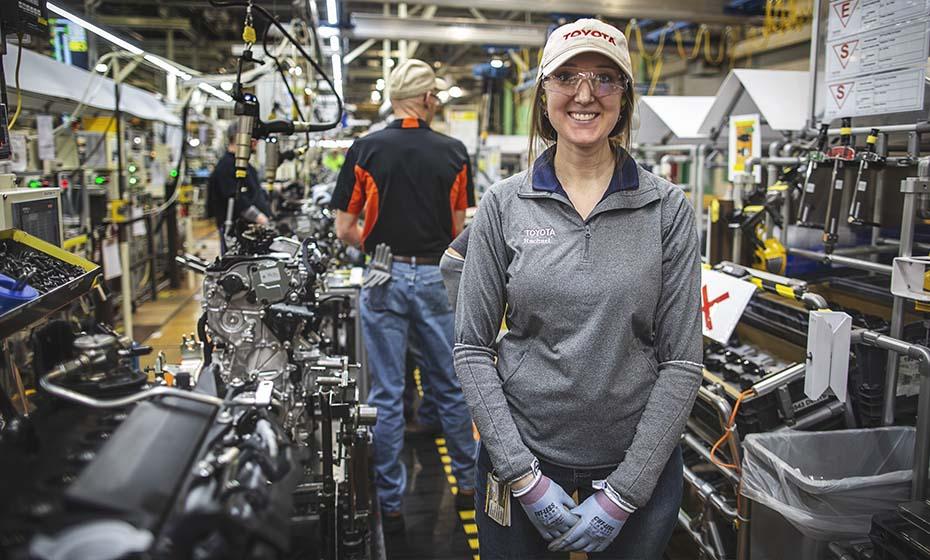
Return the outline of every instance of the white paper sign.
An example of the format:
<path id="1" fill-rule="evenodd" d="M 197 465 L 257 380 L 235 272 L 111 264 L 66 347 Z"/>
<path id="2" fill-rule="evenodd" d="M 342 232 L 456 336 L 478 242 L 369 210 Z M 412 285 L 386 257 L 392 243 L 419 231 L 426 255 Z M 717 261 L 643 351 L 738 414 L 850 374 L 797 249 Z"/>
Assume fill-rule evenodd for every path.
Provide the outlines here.
<path id="1" fill-rule="evenodd" d="M 728 342 L 746 307 L 756 289 L 755 285 L 724 273 L 702 269 L 701 296 L 702 326 L 704 335 L 724 345 Z"/>
<path id="2" fill-rule="evenodd" d="M 761 158 L 761 122 L 759 114 L 749 114 L 747 115 L 734 115 L 729 118 L 729 167 L 728 180 L 733 181 L 736 174 L 747 172 L 745 168 L 745 161 L 750 158 Z M 761 179 L 762 166 L 756 166 L 753 171 L 754 181 L 758 183 Z"/>
<path id="3" fill-rule="evenodd" d="M 850 116 L 874 115 L 921 110 L 923 103 L 923 92 L 925 71 L 921 69 L 911 69 L 877 75 L 869 75 L 836 82 L 827 82 L 825 90 L 829 97 L 826 104 L 825 116 L 829 121 L 839 117 Z"/>
<path id="4" fill-rule="evenodd" d="M 824 117 L 828 122 L 840 117 L 870 116 L 904 112 L 922 111 L 924 102 L 924 79 L 930 39 L 930 0 L 838 0 L 830 2 L 828 10 L 828 39 L 825 43 L 823 55 L 825 62 L 823 95 L 825 106 Z"/>
<path id="5" fill-rule="evenodd" d="M 40 160 L 54 160 L 56 157 L 54 136 L 53 129 L 53 117 L 50 115 L 37 115 L 38 151 L 38 156 Z"/>
<path id="6" fill-rule="evenodd" d="M 27 138 L 22 134 L 14 133 L 10 135 L 10 144 L 12 155 L 10 160 L 11 164 L 11 171 L 16 172 L 25 172 L 27 169 L 28 158 L 27 151 Z"/>
<path id="7" fill-rule="evenodd" d="M 133 221 L 131 228 L 132 235 L 137 237 L 146 235 L 146 224 L 144 220 Z M 132 206 L 131 217 L 132 219 L 141 218 L 144 214 L 142 208 L 138 206 Z"/>
<path id="8" fill-rule="evenodd" d="M 110 280 L 121 276 L 121 264 L 118 240 L 115 237 L 103 239 L 102 256 L 105 280 Z"/>
<path id="9" fill-rule="evenodd" d="M 926 16 L 930 10 L 930 1 L 926 0 L 834 0 L 830 2 L 828 17 L 828 40 L 832 41 L 840 37 L 847 36 L 860 32 L 873 30 L 885 26 Z"/>
<path id="10" fill-rule="evenodd" d="M 924 19 L 913 22 L 906 22 L 840 39 L 828 44 L 826 62 L 826 80 L 831 81 L 867 74 L 879 73 L 894 68 L 923 66 L 927 58 L 928 44 L 928 27 Z"/>
<path id="11" fill-rule="evenodd" d="M 810 311 L 809 318 L 807 353 L 807 364 L 805 378 L 805 393 L 810 399 L 817 400 L 829 388 L 840 402 L 846 402 L 849 355 L 851 331 L 851 317 L 844 312 Z"/>

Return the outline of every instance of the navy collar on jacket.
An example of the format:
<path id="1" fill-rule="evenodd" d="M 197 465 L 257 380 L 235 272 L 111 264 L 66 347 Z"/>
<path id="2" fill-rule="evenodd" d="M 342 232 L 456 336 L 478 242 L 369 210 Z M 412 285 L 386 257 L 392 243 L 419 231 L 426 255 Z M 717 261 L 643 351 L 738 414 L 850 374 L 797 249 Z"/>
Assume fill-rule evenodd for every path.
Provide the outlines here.
<path id="1" fill-rule="evenodd" d="M 405 118 L 396 118 L 387 125 L 387 128 L 401 128 L 406 129 L 425 128 L 429 128 L 429 126 L 424 120 L 411 117 L 407 117 Z"/>
<path id="2" fill-rule="evenodd" d="M 534 163 L 532 173 L 532 190 L 556 193 L 568 197 L 557 177 L 554 167 L 555 145 L 553 145 L 537 158 Z M 622 148 L 617 148 L 620 152 L 622 164 L 619 168 L 615 167 L 613 175 L 602 199 L 617 191 L 635 190 L 639 188 L 639 179 L 638 166 L 634 159 Z"/>

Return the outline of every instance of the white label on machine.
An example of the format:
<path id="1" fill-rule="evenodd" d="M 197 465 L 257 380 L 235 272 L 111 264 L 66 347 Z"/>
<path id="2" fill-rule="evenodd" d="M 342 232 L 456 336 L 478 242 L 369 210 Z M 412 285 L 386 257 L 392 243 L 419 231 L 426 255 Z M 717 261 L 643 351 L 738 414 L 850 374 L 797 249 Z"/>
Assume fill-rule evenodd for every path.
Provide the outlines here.
<path id="1" fill-rule="evenodd" d="M 704 335 L 718 342 L 726 344 L 739 321 L 747 305 L 756 289 L 755 285 L 723 273 L 710 270 L 702 270 L 701 294 L 702 326 Z"/>
<path id="2" fill-rule="evenodd" d="M 53 117 L 50 115 L 37 115 L 36 122 L 38 138 L 38 156 L 40 160 L 54 160 L 56 157 L 54 136 L 53 129 Z"/>
<path id="3" fill-rule="evenodd" d="M 859 181 L 857 188 L 858 190 L 863 192 L 867 190 L 867 182 L 865 181 Z"/>
<path id="4" fill-rule="evenodd" d="M 811 182 L 809 182 L 808 184 L 807 182 L 805 189 L 808 193 L 812 193 L 815 192 L 815 184 Z"/>
<path id="5" fill-rule="evenodd" d="M 828 388 L 832 391 L 836 398 L 842 402 L 846 402 L 849 355 L 851 331 L 851 317 L 843 312 L 811 311 L 809 317 L 807 352 L 807 364 L 805 378 L 805 395 L 814 400 L 819 399 Z"/>
<path id="6" fill-rule="evenodd" d="M 925 70 L 921 68 L 893 72 L 874 76 L 865 76 L 832 83 L 828 82 L 825 89 L 828 96 L 825 115 L 829 120 L 845 116 L 849 117 L 885 114 L 899 112 L 917 111 L 922 109 Z"/>
<path id="7" fill-rule="evenodd" d="M 930 2 L 926 0 L 835 0 L 830 2 L 828 16 L 828 31 L 827 40 L 832 41 L 840 37 L 875 29 L 896 23 L 911 20 L 925 16 L 930 12 Z"/>
<path id="8" fill-rule="evenodd" d="M 843 190 L 844 183 L 842 179 L 837 179 L 835 182 L 835 187 L 834 185 L 835 190 Z"/>

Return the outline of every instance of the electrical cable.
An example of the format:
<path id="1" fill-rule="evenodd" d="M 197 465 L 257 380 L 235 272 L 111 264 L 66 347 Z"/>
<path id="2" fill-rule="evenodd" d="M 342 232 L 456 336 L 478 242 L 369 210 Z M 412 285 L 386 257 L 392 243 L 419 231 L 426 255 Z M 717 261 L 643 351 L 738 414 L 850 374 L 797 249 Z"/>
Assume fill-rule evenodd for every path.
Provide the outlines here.
<path id="1" fill-rule="evenodd" d="M 17 108 L 8 125 L 8 130 L 12 130 L 22 111 L 22 90 L 20 84 L 20 74 L 23 45 L 23 37 L 22 33 L 17 34 L 18 40 L 18 47 L 16 64 L 15 69 L 15 84 L 17 91 Z"/>
<path id="2" fill-rule="evenodd" d="M 740 468 L 740 464 L 735 464 L 725 463 L 716 457 L 716 454 L 722 444 L 732 437 L 734 427 L 737 414 L 741 404 L 744 399 L 754 394 L 754 390 L 750 389 L 740 393 L 737 398 L 726 425 L 724 433 L 715 443 L 711 449 L 710 454 L 711 462 L 718 466 L 733 469 L 739 472 Z"/>
<path id="3" fill-rule="evenodd" d="M 344 105 L 342 97 L 338 94 L 335 86 L 328 74 L 323 70 L 320 64 L 309 55 L 303 47 L 274 16 L 269 10 L 259 4 L 251 4 L 248 2 L 232 2 L 216 0 L 208 0 L 213 7 L 224 8 L 235 7 L 246 8 L 251 7 L 260 13 L 281 32 L 283 36 L 295 46 L 300 53 L 313 67 L 323 78 L 325 82 L 329 85 L 337 102 L 337 115 L 336 120 L 331 123 L 320 123 L 329 125 L 333 128 L 337 127 L 341 120 L 344 110 Z M 237 73 L 237 81 L 241 72 L 241 63 L 240 69 Z"/>
<path id="4" fill-rule="evenodd" d="M 284 71 L 283 67 L 278 58 L 273 55 L 268 49 L 267 39 L 269 35 L 268 32 L 269 27 L 263 32 L 262 47 L 265 55 L 273 60 L 276 68 L 292 101 L 293 105 L 297 112 L 297 114 L 301 121 L 306 121 L 297 99 Z M 310 141 L 310 134 L 308 130 L 306 133 L 306 137 L 308 144 Z"/>

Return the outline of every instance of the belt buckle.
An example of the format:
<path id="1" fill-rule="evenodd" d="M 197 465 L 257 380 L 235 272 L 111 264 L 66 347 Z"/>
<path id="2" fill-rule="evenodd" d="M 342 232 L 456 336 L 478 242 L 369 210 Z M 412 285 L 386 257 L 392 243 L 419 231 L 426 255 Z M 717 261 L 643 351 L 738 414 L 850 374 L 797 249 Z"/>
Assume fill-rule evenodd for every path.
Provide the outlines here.
<path id="1" fill-rule="evenodd" d="M 413 267 L 417 266 L 417 258 L 416 256 L 412 256 L 410 257 L 411 261 L 410 262 Z"/>

